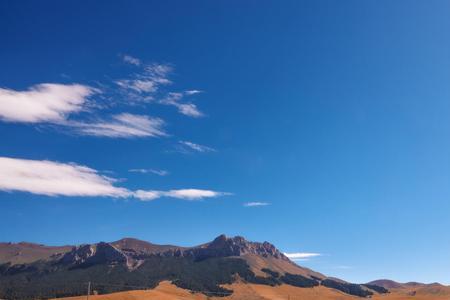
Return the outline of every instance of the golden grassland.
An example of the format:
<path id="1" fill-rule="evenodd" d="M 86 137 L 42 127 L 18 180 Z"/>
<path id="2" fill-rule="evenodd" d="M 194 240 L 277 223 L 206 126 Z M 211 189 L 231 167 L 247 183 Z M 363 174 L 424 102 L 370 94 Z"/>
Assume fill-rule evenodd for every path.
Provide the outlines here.
<path id="1" fill-rule="evenodd" d="M 197 293 L 193 293 L 187 290 L 179 288 L 169 282 L 165 281 L 159 284 L 155 289 L 149 290 L 131 291 L 115 293 L 111 294 L 90 296 L 89 300 L 196 300 L 205 300 L 209 299 L 222 300 L 321 300 L 356 300 L 361 298 L 345 294 L 333 289 L 326 288 L 321 286 L 313 288 L 300 288 L 288 285 L 282 285 L 274 287 L 264 285 L 237 283 L 223 286 L 234 291 L 231 296 L 223 297 L 208 297 L 202 294 Z M 371 299 L 378 300 L 450 300 L 450 288 L 445 286 L 437 285 L 429 285 L 418 288 L 413 288 L 392 290 L 391 293 L 382 295 L 374 295 Z M 86 296 L 65 298 L 65 300 L 85 300 Z"/>

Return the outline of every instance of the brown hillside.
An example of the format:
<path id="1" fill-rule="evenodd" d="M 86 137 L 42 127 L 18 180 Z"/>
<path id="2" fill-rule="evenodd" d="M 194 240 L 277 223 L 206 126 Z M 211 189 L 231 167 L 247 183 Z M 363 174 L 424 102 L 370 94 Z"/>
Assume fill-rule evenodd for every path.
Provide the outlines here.
<path id="1" fill-rule="evenodd" d="M 300 288 L 287 285 L 283 285 L 274 287 L 264 285 L 237 283 L 224 286 L 235 291 L 231 296 L 225 297 L 207 297 L 201 294 L 191 292 L 177 287 L 166 281 L 160 283 L 159 286 L 152 290 L 142 291 L 133 291 L 116 293 L 107 295 L 91 296 L 90 299 L 95 300 L 150 300 L 154 299 L 161 300 L 204 300 L 208 299 L 225 300 L 323 300 L 351 300 L 364 299 L 344 294 L 338 291 L 321 286 L 313 288 Z M 450 288 L 443 286 L 433 286 L 429 288 L 422 288 L 414 293 L 414 289 L 393 292 L 385 295 L 374 295 L 372 300 L 446 300 L 450 299 L 449 295 Z M 66 300 L 85 300 L 86 296 L 79 297 L 63 298 Z"/>
<path id="2" fill-rule="evenodd" d="M 3 263 L 9 262 L 12 264 L 17 264 L 30 263 L 34 261 L 41 260 L 48 260 L 53 256 L 61 254 L 67 252 L 71 250 L 73 246 L 46 246 L 38 244 L 22 242 L 20 243 L 0 243 L 0 264 Z"/>

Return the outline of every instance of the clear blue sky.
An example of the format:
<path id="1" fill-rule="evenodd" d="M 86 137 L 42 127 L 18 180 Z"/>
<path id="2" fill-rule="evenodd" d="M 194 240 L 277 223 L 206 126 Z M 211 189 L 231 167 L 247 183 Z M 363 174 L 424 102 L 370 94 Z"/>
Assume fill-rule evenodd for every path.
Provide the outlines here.
<path id="1" fill-rule="evenodd" d="M 299 263 L 327 274 L 358 283 L 380 278 L 450 283 L 450 200 L 450 5 L 448 1 L 352 1 L 0 1 L 0 174 L 0 241 L 28 241 L 55 245 L 118 240 L 126 235 L 158 243 L 193 245 L 205 242 L 220 234 L 242 235 L 251 240 L 272 242 L 284 252 L 316 252 L 322 255 Z M 91 180 L 100 191 L 89 196 Z M 77 194 L 78 185 L 88 184 L 87 190 Z M 269 205 L 244 206 L 252 201 Z M 57 114 L 47 116 L 41 108 Z M 82 176 L 80 183 L 70 176 Z M 54 96 L 52 105 L 45 99 Z M 35 175 L 41 181 L 28 180 Z"/>

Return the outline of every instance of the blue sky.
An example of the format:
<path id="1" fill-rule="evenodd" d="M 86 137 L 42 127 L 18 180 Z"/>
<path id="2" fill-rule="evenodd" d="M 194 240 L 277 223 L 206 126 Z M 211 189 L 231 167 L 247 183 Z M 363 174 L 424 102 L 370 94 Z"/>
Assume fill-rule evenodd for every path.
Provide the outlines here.
<path id="1" fill-rule="evenodd" d="M 0 241 L 28 241 L 49 244 L 68 244 L 116 240 L 126 235 L 158 243 L 189 245 L 201 244 L 220 234 L 241 235 L 256 241 L 268 240 L 287 253 L 320 253 L 298 263 L 356 283 L 380 278 L 450 283 L 450 240 L 448 236 L 450 204 L 450 84 L 449 2 L 445 1 L 162 1 L 0 1 L 0 212 Z"/>

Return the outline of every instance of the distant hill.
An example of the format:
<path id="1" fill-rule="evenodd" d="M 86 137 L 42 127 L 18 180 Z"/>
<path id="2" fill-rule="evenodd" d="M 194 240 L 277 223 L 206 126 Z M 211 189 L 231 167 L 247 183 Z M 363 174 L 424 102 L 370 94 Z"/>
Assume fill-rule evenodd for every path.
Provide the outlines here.
<path id="1" fill-rule="evenodd" d="M 450 287 L 438 283 L 424 284 L 426 283 L 413 282 L 401 283 L 391 280 L 381 279 L 370 282 L 366 284 L 367 286 L 372 285 L 380 286 L 386 288 L 391 292 L 396 295 L 397 299 L 414 299 L 418 300 L 423 299 L 441 299 L 445 300 L 450 299 Z"/>
<path id="2" fill-rule="evenodd" d="M 30 263 L 39 260 L 46 260 L 50 259 L 54 256 L 70 251 L 74 246 L 61 246 L 57 247 L 47 246 L 31 243 L 22 242 L 20 243 L 0 243 L 0 264 L 9 262 L 13 264 L 19 264 Z"/>
<path id="3" fill-rule="evenodd" d="M 391 280 L 385 279 L 381 279 L 379 280 L 375 280 L 368 283 L 366 284 L 371 285 L 375 285 L 383 287 L 387 289 L 417 289 L 431 287 L 437 287 L 441 286 L 443 287 L 444 286 L 438 283 L 427 284 L 418 282 L 411 282 L 401 283 Z"/>
<path id="4" fill-rule="evenodd" d="M 205 294 L 226 296 L 234 292 L 224 287 L 235 282 L 258 284 L 273 286 L 287 285 L 302 288 L 320 287 L 338 291 L 345 294 L 366 297 L 374 294 L 388 292 L 380 286 L 352 284 L 341 280 L 329 278 L 322 274 L 295 264 L 273 245 L 267 242 L 251 242 L 240 236 L 228 237 L 222 235 L 207 243 L 193 247 L 184 247 L 169 245 L 158 245 L 131 238 L 127 238 L 108 243 L 104 242 L 74 246 L 52 247 L 41 245 L 22 243 L 17 244 L 3 243 L 0 248 L 0 298 L 15 299 L 32 299 L 82 295 L 86 293 L 86 283 L 90 281 L 96 292 L 103 294 L 126 290 L 155 288 L 161 281 L 170 281 L 178 287 Z"/>
<path id="5" fill-rule="evenodd" d="M 385 279 L 381 279 L 379 280 L 375 280 L 368 283 L 369 284 L 371 284 L 383 287 L 389 289 L 398 289 L 405 288 L 416 287 L 425 285 L 426 284 L 415 282 L 401 283 L 391 280 Z"/>

